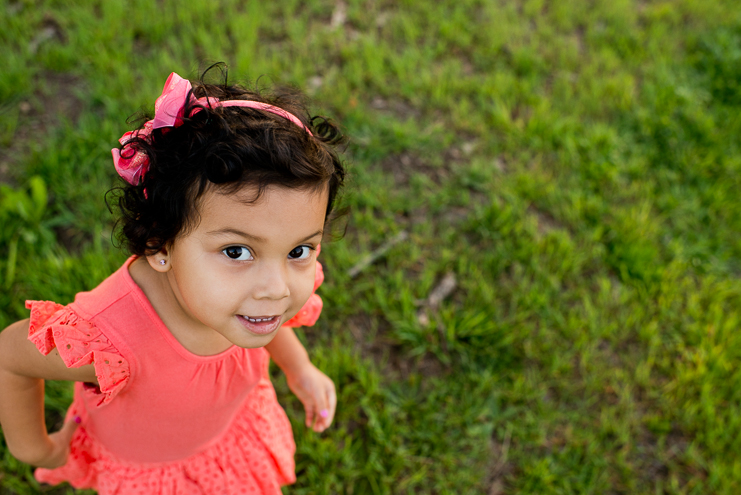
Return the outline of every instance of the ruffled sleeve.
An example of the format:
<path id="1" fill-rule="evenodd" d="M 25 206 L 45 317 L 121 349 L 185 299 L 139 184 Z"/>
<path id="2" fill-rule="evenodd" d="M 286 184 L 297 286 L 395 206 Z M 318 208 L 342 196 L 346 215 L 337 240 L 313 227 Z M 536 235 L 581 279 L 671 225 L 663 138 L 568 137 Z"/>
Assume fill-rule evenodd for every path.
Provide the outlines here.
<path id="1" fill-rule="evenodd" d="M 76 368 L 93 363 L 98 381 L 101 399 L 98 405 L 108 403 L 126 387 L 130 374 L 129 364 L 107 338 L 95 325 L 81 318 L 71 308 L 49 301 L 26 301 L 26 308 L 31 310 L 28 339 L 33 342 L 42 354 L 47 355 L 56 347 L 67 368 Z"/>
<path id="2" fill-rule="evenodd" d="M 291 327 L 308 326 L 313 326 L 320 316 L 323 306 L 323 301 L 319 295 L 313 293 L 299 312 L 290 320 L 283 325 Z M 316 268 L 314 288 L 314 292 L 324 281 L 323 266 L 317 261 Z"/>

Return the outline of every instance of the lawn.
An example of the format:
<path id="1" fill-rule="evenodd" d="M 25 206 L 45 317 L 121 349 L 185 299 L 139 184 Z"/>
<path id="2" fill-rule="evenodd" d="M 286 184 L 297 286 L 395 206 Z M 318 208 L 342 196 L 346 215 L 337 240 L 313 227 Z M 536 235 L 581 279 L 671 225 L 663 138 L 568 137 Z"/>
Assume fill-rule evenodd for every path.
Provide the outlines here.
<path id="1" fill-rule="evenodd" d="M 129 2 L 0 1 L 0 328 L 27 316 L 26 298 L 71 302 L 77 292 L 94 288 L 127 257 L 112 241 L 114 223 L 103 196 L 116 183 L 110 153 L 134 112 L 151 109 L 169 72 L 194 77 L 213 61 L 227 62 L 230 79 L 295 85 L 308 91 L 315 110 L 339 122 L 350 138 L 345 155 L 352 178 L 343 201 L 345 237 L 323 243 L 325 311 L 315 327 L 298 331 L 316 364 L 333 378 L 340 394 L 336 423 L 322 435 L 304 429 L 301 408 L 276 369 L 275 385 L 295 427 L 298 481 L 285 494 L 741 494 L 741 227 L 741 15 L 735 2 L 718 0 L 630 1 L 465 0 L 432 2 L 366 0 Z M 29 467 L 16 462 L 0 444 L 0 493 L 38 493 Z M 48 427 L 56 427 L 72 393 L 68 383 L 47 384 Z M 47 493 L 74 493 L 66 486 Z"/>

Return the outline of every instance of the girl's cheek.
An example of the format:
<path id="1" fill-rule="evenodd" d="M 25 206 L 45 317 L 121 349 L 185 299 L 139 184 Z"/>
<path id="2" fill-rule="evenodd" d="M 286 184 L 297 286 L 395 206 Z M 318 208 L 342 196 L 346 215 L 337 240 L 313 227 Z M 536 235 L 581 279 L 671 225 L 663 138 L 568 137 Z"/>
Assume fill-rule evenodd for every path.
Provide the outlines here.
<path id="1" fill-rule="evenodd" d="M 304 270 L 302 274 L 301 281 L 302 293 L 307 294 L 307 298 L 313 292 L 315 280 L 316 273 L 316 269 L 312 261 L 312 266 Z"/>

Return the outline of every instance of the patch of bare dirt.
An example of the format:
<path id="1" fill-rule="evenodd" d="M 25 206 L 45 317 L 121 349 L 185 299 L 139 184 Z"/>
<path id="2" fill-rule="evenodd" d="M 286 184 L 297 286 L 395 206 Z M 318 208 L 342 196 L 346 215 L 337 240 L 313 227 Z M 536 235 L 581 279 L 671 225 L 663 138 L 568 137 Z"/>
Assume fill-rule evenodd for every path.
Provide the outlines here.
<path id="1" fill-rule="evenodd" d="M 49 42 L 54 42 L 64 44 L 67 42 L 67 37 L 61 25 L 51 15 L 47 14 L 43 19 L 36 34 L 29 43 L 29 48 L 30 52 L 35 54 L 44 43 Z"/>
<path id="2" fill-rule="evenodd" d="M 586 31 L 586 26 L 580 23 L 576 28 L 574 34 L 579 53 L 582 57 L 587 53 Z"/>
<path id="3" fill-rule="evenodd" d="M 706 480 L 708 476 L 707 470 L 698 463 L 688 457 L 687 452 L 692 442 L 683 432 L 675 428 L 661 438 L 644 427 L 638 436 L 634 450 L 636 451 L 635 460 L 636 474 L 645 486 L 654 486 L 656 479 L 665 479 L 668 485 L 670 479 L 675 479 L 681 487 L 690 486 L 694 480 Z"/>
<path id="4" fill-rule="evenodd" d="M 511 444 L 511 432 L 509 429 L 502 440 L 498 439 L 494 433 L 490 439 L 491 461 L 488 470 L 486 484 L 489 488 L 488 495 L 501 495 L 506 493 L 506 484 L 505 479 L 514 473 L 514 464 L 510 462 L 508 456 Z"/>
<path id="5" fill-rule="evenodd" d="M 81 80 L 77 76 L 62 73 L 44 72 L 38 78 L 40 90 L 31 98 L 18 102 L 19 122 L 12 140 L 9 146 L 0 147 L 0 183 L 12 183 L 16 175 L 15 170 L 23 166 L 23 160 L 30 153 L 33 143 L 42 142 L 52 129 L 59 124 L 63 117 L 73 123 L 77 121 L 83 109 L 83 104 L 77 93 L 81 85 Z"/>
<path id="6" fill-rule="evenodd" d="M 388 156 L 378 164 L 382 170 L 393 177 L 395 183 L 400 187 L 408 187 L 411 177 L 416 174 L 421 174 L 426 176 L 432 180 L 436 185 L 441 185 L 451 178 L 451 170 L 456 164 L 461 162 L 464 158 L 463 153 L 457 148 L 452 148 L 445 150 L 442 154 L 442 165 L 435 165 L 429 160 L 413 152 L 405 152 Z"/>
<path id="7" fill-rule="evenodd" d="M 63 114 L 73 122 L 77 120 L 81 110 L 80 102 L 73 91 L 79 86 L 80 81 L 72 75 L 43 72 L 36 78 L 38 90 L 30 99 L 8 103 L 7 111 L 18 112 L 18 124 L 9 146 L 0 146 L 0 183 L 12 183 L 16 174 L 15 169 L 20 166 L 23 159 L 30 152 L 31 142 L 43 140 L 50 129 L 59 124 L 59 116 Z M 38 52 L 42 46 L 52 43 L 63 44 L 67 43 L 67 36 L 61 24 L 48 13 L 43 18 L 28 45 L 28 50 L 32 53 Z M 10 8 L 23 8 L 18 4 L 12 4 Z"/>
<path id="8" fill-rule="evenodd" d="M 370 101 L 370 107 L 374 109 L 382 112 L 391 114 L 399 120 L 402 121 L 410 119 L 417 120 L 421 119 L 422 113 L 420 110 L 402 99 L 398 98 L 389 99 L 377 96 Z"/>
<path id="9" fill-rule="evenodd" d="M 413 373 L 428 377 L 433 376 L 441 376 L 445 374 L 445 368 L 439 360 L 428 354 L 415 358 L 410 358 L 404 348 L 388 337 L 390 328 L 383 318 L 376 318 L 364 313 L 355 315 L 348 320 L 348 327 L 362 356 L 375 362 L 384 377 L 392 381 L 407 380 Z"/>
<path id="10" fill-rule="evenodd" d="M 537 222 L 537 227 L 539 235 L 545 235 L 554 230 L 565 230 L 564 225 L 560 222 L 549 212 L 539 208 L 531 204 L 528 208 L 528 212 L 536 218 Z"/>

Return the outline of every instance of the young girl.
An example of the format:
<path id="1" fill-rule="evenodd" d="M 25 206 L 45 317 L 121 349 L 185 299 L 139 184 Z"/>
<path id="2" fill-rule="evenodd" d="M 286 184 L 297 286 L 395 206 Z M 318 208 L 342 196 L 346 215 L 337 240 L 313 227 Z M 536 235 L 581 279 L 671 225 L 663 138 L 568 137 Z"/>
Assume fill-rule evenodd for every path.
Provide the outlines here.
<path id="1" fill-rule="evenodd" d="M 127 182 L 119 199 L 123 238 L 132 255 L 124 265 L 92 291 L 79 294 L 67 307 L 48 301 L 27 301 L 31 318 L 13 324 L 0 334 L 0 421 L 10 453 L 22 461 L 38 466 L 36 479 L 53 484 L 67 481 L 76 487 L 91 487 L 103 494 L 280 494 L 280 486 L 295 481 L 291 427 L 268 379 L 269 357 L 285 372 L 289 386 L 306 408 L 306 425 L 320 433 L 332 423 L 336 401 L 333 382 L 313 365 L 291 327 L 314 324 L 321 310 L 321 299 L 313 293 L 324 278 L 317 259 L 324 226 L 344 177 L 344 170 L 332 147 L 342 138 L 336 127 L 320 117 L 309 118 L 299 95 L 284 93 L 268 97 L 234 86 L 192 83 L 172 73 L 155 105 L 155 116 L 137 131 L 125 133 L 112 157 L 117 171 Z M 43 409 L 44 379 L 76 381 L 74 398 L 61 431 L 47 435 Z"/>

